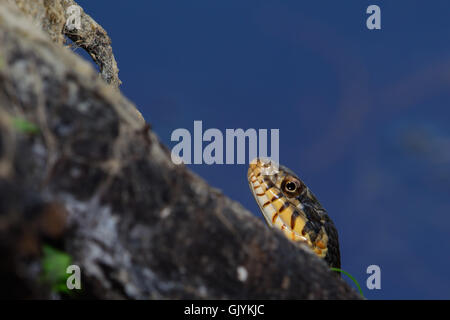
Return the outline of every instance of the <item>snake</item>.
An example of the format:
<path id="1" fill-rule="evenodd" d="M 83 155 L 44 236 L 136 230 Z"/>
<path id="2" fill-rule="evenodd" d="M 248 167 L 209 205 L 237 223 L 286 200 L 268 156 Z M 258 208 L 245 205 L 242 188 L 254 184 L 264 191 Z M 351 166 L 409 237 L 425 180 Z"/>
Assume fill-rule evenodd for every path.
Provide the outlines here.
<path id="1" fill-rule="evenodd" d="M 303 243 L 319 257 L 325 261 L 331 268 L 340 268 L 340 253 L 337 229 L 325 210 L 315 196 L 302 180 L 290 169 L 271 160 L 257 158 L 250 162 L 247 174 L 248 183 L 252 193 L 268 226 L 279 230 L 290 240 L 295 243 Z"/>

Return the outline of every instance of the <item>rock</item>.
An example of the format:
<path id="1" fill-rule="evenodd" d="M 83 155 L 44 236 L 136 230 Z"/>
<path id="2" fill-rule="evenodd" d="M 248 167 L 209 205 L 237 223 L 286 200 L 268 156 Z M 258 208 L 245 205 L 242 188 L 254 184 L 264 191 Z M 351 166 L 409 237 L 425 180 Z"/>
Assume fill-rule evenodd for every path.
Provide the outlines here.
<path id="1" fill-rule="evenodd" d="M 198 298 L 219 299 L 358 299 L 360 295 L 329 270 L 325 263 L 307 250 L 295 246 L 282 236 L 266 228 L 263 222 L 184 167 L 172 164 L 168 149 L 162 145 L 138 111 L 116 88 L 105 83 L 91 66 L 62 45 L 60 33 L 62 22 L 60 14 L 50 19 L 45 4 L 54 3 L 59 10 L 74 1 L 35 1 L 35 8 L 17 10 L 9 1 L 0 1 L 0 253 L 1 297 L 50 299 L 51 298 L 144 299 L 153 298 L 176 299 Z M 42 247 L 45 243 L 71 256 L 73 263 L 81 267 L 83 290 L 73 295 L 52 292 L 51 287 L 39 280 L 42 269 Z M 42 18 L 44 31 L 36 28 L 29 16 Z M 244 172 L 242 183 L 246 183 Z"/>

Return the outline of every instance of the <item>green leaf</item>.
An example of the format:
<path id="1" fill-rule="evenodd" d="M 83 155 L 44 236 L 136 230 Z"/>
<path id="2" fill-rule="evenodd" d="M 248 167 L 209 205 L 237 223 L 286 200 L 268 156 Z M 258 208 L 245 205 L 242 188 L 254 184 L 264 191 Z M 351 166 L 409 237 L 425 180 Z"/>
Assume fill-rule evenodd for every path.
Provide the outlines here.
<path id="1" fill-rule="evenodd" d="M 43 246 L 42 271 L 42 280 L 49 284 L 54 292 L 61 292 L 68 293 L 68 289 L 66 285 L 66 281 L 70 275 L 66 273 L 67 268 L 71 265 L 72 257 L 66 253 L 53 248 L 47 245 Z"/>
<path id="2" fill-rule="evenodd" d="M 12 121 L 13 125 L 18 131 L 31 134 L 36 134 L 40 131 L 38 127 L 32 123 L 24 119 L 15 117 L 16 118 L 12 118 Z"/>

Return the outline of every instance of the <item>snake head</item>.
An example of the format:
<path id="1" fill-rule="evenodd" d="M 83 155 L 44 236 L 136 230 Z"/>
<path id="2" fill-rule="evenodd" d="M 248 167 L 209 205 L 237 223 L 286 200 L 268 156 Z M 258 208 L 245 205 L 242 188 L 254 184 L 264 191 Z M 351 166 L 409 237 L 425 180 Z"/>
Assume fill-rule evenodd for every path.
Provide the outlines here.
<path id="1" fill-rule="evenodd" d="M 336 229 L 333 223 L 317 199 L 305 184 L 293 171 L 270 160 L 258 158 L 250 163 L 247 176 L 251 191 L 268 225 L 281 231 L 290 241 L 304 243 L 320 257 L 326 260 L 332 267 L 340 267 L 340 258 L 338 238 Z"/>

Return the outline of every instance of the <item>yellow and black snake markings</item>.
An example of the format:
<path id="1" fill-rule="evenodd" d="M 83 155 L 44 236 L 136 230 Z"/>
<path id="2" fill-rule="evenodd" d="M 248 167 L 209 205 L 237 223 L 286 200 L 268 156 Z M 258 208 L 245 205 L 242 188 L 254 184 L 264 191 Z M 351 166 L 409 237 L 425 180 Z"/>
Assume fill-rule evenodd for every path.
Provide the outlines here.
<path id="1" fill-rule="evenodd" d="M 247 176 L 250 188 L 268 225 L 282 231 L 284 235 L 292 241 L 305 243 L 320 257 L 324 259 L 331 267 L 340 268 L 340 255 L 337 231 L 333 223 L 319 202 L 306 185 L 290 169 L 278 165 L 278 172 L 274 171 L 277 167 L 269 161 L 255 159 L 250 164 Z"/>

